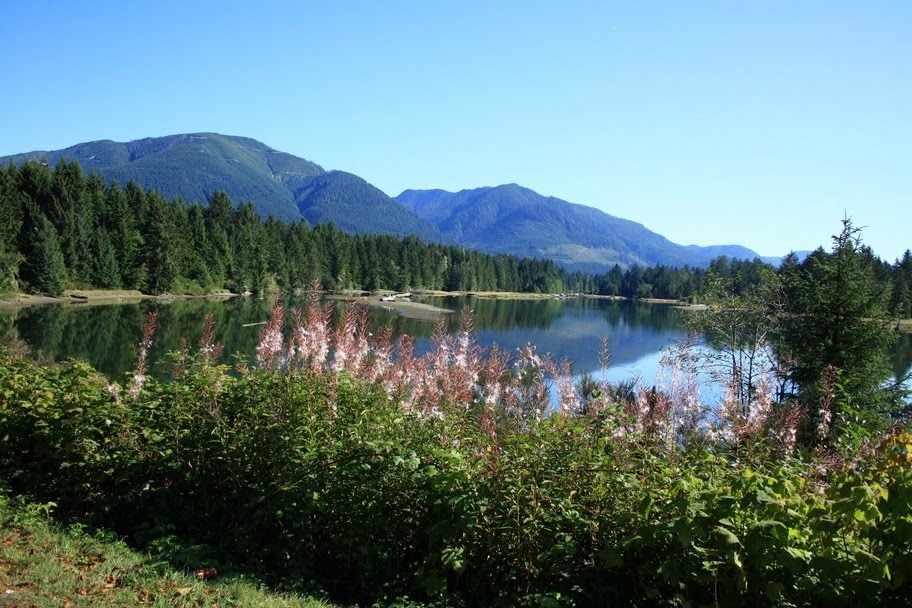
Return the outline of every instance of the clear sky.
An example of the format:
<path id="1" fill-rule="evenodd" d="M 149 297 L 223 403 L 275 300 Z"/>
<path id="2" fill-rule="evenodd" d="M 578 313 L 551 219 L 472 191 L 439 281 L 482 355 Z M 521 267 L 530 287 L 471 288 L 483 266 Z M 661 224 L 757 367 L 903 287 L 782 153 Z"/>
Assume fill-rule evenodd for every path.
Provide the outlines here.
<path id="1" fill-rule="evenodd" d="M 622 2 L 594 1 L 425 1 L 217 2 L 157 0 L 153 2 L 4 2 L 0 14 L 0 155 L 61 148 L 98 138 L 121 141 L 180 133 L 209 131 L 246 136 L 330 168 L 354 172 L 393 196 L 407 188 L 464 189 L 512 182 L 638 222 L 680 244 L 743 244 L 766 256 L 829 245 L 845 214 L 864 227 L 863 240 L 890 262 L 912 245 L 912 1 L 892 1 Z"/>

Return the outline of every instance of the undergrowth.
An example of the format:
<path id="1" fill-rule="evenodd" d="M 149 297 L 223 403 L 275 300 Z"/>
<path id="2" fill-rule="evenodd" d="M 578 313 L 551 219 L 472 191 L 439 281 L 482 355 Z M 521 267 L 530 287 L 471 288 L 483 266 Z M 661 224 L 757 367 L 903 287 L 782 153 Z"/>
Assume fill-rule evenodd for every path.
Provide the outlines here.
<path id="1" fill-rule="evenodd" d="M 899 427 L 864 441 L 850 451 L 796 446 L 789 430 L 799 423 L 767 399 L 728 418 L 708 419 L 685 382 L 659 390 L 613 387 L 590 377 L 583 392 L 573 385 L 570 365 L 539 356 L 531 345 L 515 354 L 479 352 L 472 338 L 470 318 L 456 336 L 437 335 L 435 348 L 425 357 L 415 357 L 408 337 L 393 345 L 388 334 L 370 335 L 362 311 L 348 308 L 338 329 L 331 328 L 328 311 L 315 301 L 287 317 L 277 308 L 263 332 L 256 368 L 230 371 L 217 363 L 208 323 L 197 349 L 174 353 L 169 383 L 148 376 L 145 352 L 153 337 L 154 317 L 140 345 L 137 372 L 122 386 L 109 383 L 83 362 L 43 367 L 8 352 L 0 353 L 0 472 L 14 492 L 54 503 L 61 518 L 116 531 L 185 569 L 229 566 L 269 582 L 274 588 L 322 592 L 336 601 L 366 605 L 413 601 L 472 606 L 650 605 L 705 606 L 908 605 L 912 567 L 912 436 Z M 554 382 L 558 405 L 550 404 L 550 382 Z"/>

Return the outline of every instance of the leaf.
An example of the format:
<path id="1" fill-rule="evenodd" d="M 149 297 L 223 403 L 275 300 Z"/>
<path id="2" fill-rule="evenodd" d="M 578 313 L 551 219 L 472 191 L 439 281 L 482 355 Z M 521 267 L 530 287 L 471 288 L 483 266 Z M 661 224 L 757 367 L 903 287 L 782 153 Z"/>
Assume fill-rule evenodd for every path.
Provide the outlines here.
<path id="1" fill-rule="evenodd" d="M 808 561 L 811 557 L 811 552 L 806 550 L 793 547 L 786 547 L 785 551 L 791 556 L 802 561 Z"/>
<path id="2" fill-rule="evenodd" d="M 649 496 L 648 496 L 642 500 L 639 506 L 638 513 L 644 518 L 648 518 L 650 512 L 654 504 L 653 499 Z"/>
<path id="3" fill-rule="evenodd" d="M 615 549 L 606 548 L 597 553 L 597 557 L 603 566 L 607 568 L 614 568 L 623 565 L 624 561 L 621 552 Z"/>
<path id="4" fill-rule="evenodd" d="M 678 539 L 682 546 L 687 547 L 691 544 L 694 536 L 694 532 L 692 528 L 685 522 L 679 522 L 684 525 L 677 525 L 677 535 Z"/>
<path id="5" fill-rule="evenodd" d="M 771 582 L 767 582 L 764 586 L 764 592 L 767 597 L 770 601 L 775 602 L 783 595 L 784 587 L 781 583 Z"/>
<path id="6" fill-rule="evenodd" d="M 774 528 L 778 528 L 787 529 L 787 526 L 781 522 L 774 520 L 763 520 L 749 524 L 749 529 L 753 530 L 755 529 Z"/>
<path id="7" fill-rule="evenodd" d="M 714 531 L 718 533 L 722 538 L 725 544 L 732 546 L 736 546 L 741 545 L 739 538 L 732 532 L 726 528 L 721 526 L 714 527 Z"/>

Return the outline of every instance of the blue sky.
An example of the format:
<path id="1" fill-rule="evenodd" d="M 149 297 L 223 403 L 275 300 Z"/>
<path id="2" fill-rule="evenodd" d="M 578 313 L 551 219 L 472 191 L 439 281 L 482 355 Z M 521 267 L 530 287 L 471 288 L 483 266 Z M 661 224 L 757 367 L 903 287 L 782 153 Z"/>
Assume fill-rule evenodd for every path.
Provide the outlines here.
<path id="1" fill-rule="evenodd" d="M 5 61 L 0 87 L 0 155 L 61 148 L 98 138 L 120 141 L 179 133 L 209 131 L 250 137 L 325 166 L 357 173 L 392 196 L 407 188 L 463 189 L 511 182 L 636 221 L 680 244 L 743 244 L 766 256 L 829 245 L 845 213 L 853 218 L 876 253 L 891 261 L 912 245 L 912 3 L 904 1 L 626 2 L 335 1 L 331 2 L 165 2 L 6 2 L 0 20 L 0 55 Z"/>

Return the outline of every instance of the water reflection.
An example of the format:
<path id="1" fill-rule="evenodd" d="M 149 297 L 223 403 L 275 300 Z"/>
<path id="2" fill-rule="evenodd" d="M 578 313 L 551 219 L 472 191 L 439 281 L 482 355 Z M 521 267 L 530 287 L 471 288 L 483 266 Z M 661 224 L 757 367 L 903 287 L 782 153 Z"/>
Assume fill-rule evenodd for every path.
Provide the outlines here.
<path id="1" fill-rule="evenodd" d="M 275 300 L 260 298 L 236 298 L 228 300 L 155 301 L 110 305 L 53 305 L 16 309 L 0 309 L 0 333 L 19 338 L 53 359 L 83 358 L 111 378 L 121 378 L 133 368 L 134 356 L 133 347 L 141 338 L 143 324 L 149 310 L 159 311 L 158 327 L 151 351 L 154 374 L 167 375 L 166 353 L 181 348 L 183 342 L 193 346 L 198 340 L 206 313 L 216 316 L 216 340 L 224 344 L 223 363 L 233 363 L 235 354 L 247 362 L 253 355 L 264 322 Z M 578 373 L 591 373 L 598 369 L 599 338 L 608 337 L 611 347 L 612 378 L 626 377 L 637 369 L 648 382 L 654 379 L 661 348 L 685 336 L 680 310 L 672 306 L 597 299 L 498 300 L 469 297 L 424 297 L 418 301 L 457 311 L 444 317 L 448 330 L 453 331 L 459 326 L 459 310 L 470 305 L 475 311 L 478 343 L 485 348 L 494 344 L 511 351 L 529 342 L 559 358 L 571 358 Z M 419 355 L 430 348 L 434 327 L 432 322 L 399 317 L 382 309 L 372 309 L 371 322 L 374 329 L 391 324 L 395 335 L 406 333 L 414 337 Z M 893 351 L 894 372 L 899 378 L 912 368 L 912 335 L 902 334 Z M 302 305 L 300 298 L 285 298 L 286 306 Z"/>
<path id="2" fill-rule="evenodd" d="M 912 333 L 900 333 L 896 342 L 893 348 L 892 357 L 894 378 L 899 381 L 907 377 L 912 369 Z"/>

